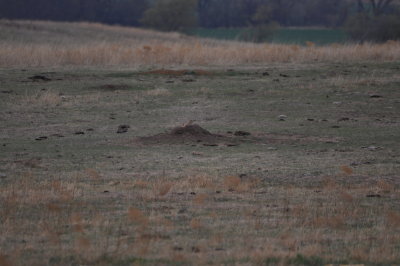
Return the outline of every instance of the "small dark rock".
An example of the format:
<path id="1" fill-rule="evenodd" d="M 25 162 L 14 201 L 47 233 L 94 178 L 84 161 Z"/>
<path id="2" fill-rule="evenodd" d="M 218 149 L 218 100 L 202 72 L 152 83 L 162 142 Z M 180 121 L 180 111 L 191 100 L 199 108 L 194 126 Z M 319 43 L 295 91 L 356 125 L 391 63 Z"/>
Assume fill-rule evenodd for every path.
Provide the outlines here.
<path id="1" fill-rule="evenodd" d="M 33 81 L 40 81 L 38 80 L 46 81 L 50 81 L 51 79 L 45 76 L 41 75 L 35 75 L 31 77 L 28 78 L 31 79 Z"/>
<path id="2" fill-rule="evenodd" d="M 218 144 L 212 143 L 204 143 L 203 146 L 214 147 L 218 146 Z"/>
<path id="3" fill-rule="evenodd" d="M 333 126 L 331 127 L 333 128 L 340 128 L 340 126 L 335 125 Z"/>
<path id="4" fill-rule="evenodd" d="M 271 75 L 267 72 L 263 72 L 262 75 L 264 76 L 268 76 Z"/>
<path id="5" fill-rule="evenodd" d="M 367 195 L 366 196 L 366 197 L 373 198 L 379 198 L 382 196 L 379 194 L 369 194 Z"/>
<path id="6" fill-rule="evenodd" d="M 239 146 L 239 144 L 233 143 L 227 143 L 226 146 L 229 147 L 234 147 Z"/>
<path id="7" fill-rule="evenodd" d="M 314 121 L 314 119 L 312 118 L 308 118 L 307 121 Z"/>
<path id="8" fill-rule="evenodd" d="M 41 136 L 39 137 L 38 137 L 34 140 L 42 141 L 40 140 L 44 140 L 48 138 L 47 136 Z"/>
<path id="9" fill-rule="evenodd" d="M 60 138 L 65 137 L 63 135 L 59 134 L 55 133 L 57 134 L 53 134 L 50 136 L 58 137 Z"/>
<path id="10" fill-rule="evenodd" d="M 251 135 L 251 133 L 244 131 L 235 131 L 234 134 L 236 136 L 247 136 Z"/>
<path id="11" fill-rule="evenodd" d="M 130 127 L 129 125 L 120 125 L 118 128 L 117 133 L 126 133 Z"/>
<path id="12" fill-rule="evenodd" d="M 194 192 L 190 192 L 191 195 L 196 195 L 196 193 Z"/>
<path id="13" fill-rule="evenodd" d="M 371 98 L 381 98 L 384 96 L 376 94 L 372 94 L 368 96 Z"/>
<path id="14" fill-rule="evenodd" d="M 280 73 L 282 74 L 279 74 L 279 76 L 287 78 L 288 77 L 290 76 L 285 74 L 284 74 Z"/>
<path id="15" fill-rule="evenodd" d="M 179 214 L 181 214 L 187 212 L 187 209 L 185 208 L 183 208 L 179 210 L 178 213 Z"/>
<path id="16" fill-rule="evenodd" d="M 338 119 L 338 122 L 343 121 L 348 121 L 351 119 L 347 117 L 343 117 L 343 118 Z"/>
<path id="17" fill-rule="evenodd" d="M 285 115 L 279 115 L 278 117 L 279 121 L 285 121 L 288 117 Z"/>
<path id="18" fill-rule="evenodd" d="M 192 79 L 188 78 L 190 79 L 182 79 L 182 82 L 193 82 L 196 80 Z"/>
<path id="19" fill-rule="evenodd" d="M 218 190 L 217 189 L 216 194 L 220 194 L 221 192 L 222 191 Z"/>
<path id="20" fill-rule="evenodd" d="M 86 134 L 82 131 L 77 131 L 73 133 L 76 135 L 82 135 Z"/>
<path id="21" fill-rule="evenodd" d="M 13 92 L 12 90 L 5 90 L 1 91 L 1 93 L 9 94 Z"/>

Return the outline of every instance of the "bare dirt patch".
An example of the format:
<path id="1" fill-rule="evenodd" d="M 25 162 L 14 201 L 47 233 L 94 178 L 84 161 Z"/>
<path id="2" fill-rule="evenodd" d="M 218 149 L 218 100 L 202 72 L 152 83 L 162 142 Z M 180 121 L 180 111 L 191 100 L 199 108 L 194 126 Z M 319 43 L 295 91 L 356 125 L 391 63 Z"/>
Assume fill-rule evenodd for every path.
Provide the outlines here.
<path id="1" fill-rule="evenodd" d="M 246 131 L 229 131 L 225 134 L 213 133 L 196 124 L 190 124 L 176 127 L 166 133 L 162 133 L 151 136 L 139 137 L 135 138 L 133 143 L 148 145 L 167 144 L 165 145 L 174 144 L 198 144 L 206 146 L 237 146 L 243 143 L 265 144 L 278 143 L 314 142 L 336 143 L 339 142 L 339 138 L 309 137 L 298 135 L 282 135 L 262 133 L 257 133 L 253 134 Z"/>
<path id="2" fill-rule="evenodd" d="M 123 84 L 107 84 L 100 86 L 94 88 L 106 91 L 112 91 L 123 90 L 127 90 L 131 87 L 129 85 Z"/>
<path id="3" fill-rule="evenodd" d="M 214 134 L 196 124 L 192 124 L 188 125 L 180 126 L 174 128 L 168 132 L 145 137 L 139 137 L 134 140 L 134 143 L 149 145 L 162 144 L 180 144 L 197 143 L 201 143 L 204 145 L 210 145 L 217 146 L 223 144 L 228 145 L 232 145 L 237 144 L 237 140 L 233 138 L 226 136 L 218 134 Z"/>

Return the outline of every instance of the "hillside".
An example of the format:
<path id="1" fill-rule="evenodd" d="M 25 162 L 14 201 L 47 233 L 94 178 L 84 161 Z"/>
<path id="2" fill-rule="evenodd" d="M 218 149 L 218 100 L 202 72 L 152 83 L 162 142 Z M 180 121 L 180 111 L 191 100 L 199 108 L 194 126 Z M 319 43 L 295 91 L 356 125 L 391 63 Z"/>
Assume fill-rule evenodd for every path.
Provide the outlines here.
<path id="1" fill-rule="evenodd" d="M 163 33 L 134 28 L 115 26 L 109 26 L 93 23 L 74 23 L 19 21 L 1 20 L 0 25 L 0 67 L 35 66 L 66 66 L 71 65 L 92 66 L 132 66 L 136 67 L 151 66 L 214 65 L 251 65 L 275 62 L 310 62 L 393 61 L 400 59 L 400 42 L 389 42 L 385 44 L 337 44 L 318 47 L 311 43 L 304 47 L 296 45 L 262 44 L 245 43 L 234 41 L 221 41 L 191 37 L 175 33 Z"/>

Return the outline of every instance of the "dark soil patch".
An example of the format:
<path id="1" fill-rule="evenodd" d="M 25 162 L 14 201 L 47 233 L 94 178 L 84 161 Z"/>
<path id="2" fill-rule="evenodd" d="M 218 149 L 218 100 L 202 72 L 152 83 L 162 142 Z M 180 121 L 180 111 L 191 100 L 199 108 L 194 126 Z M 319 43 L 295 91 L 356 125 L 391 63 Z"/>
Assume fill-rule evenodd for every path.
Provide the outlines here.
<path id="1" fill-rule="evenodd" d="M 242 143 L 269 144 L 308 142 L 336 143 L 340 140 L 334 138 L 314 137 L 310 136 L 290 135 L 283 135 L 259 133 L 254 134 L 244 131 L 235 131 L 238 132 L 243 132 L 246 134 L 229 134 L 225 135 L 212 133 L 196 124 L 176 127 L 168 132 L 146 137 L 139 137 L 134 140 L 134 143 L 149 145 L 166 144 L 196 144 L 206 146 L 223 146 L 232 147 L 237 146 Z"/>
<path id="2" fill-rule="evenodd" d="M 136 142 L 149 145 L 156 144 L 174 144 L 197 143 L 200 145 L 212 146 L 225 145 L 229 145 L 234 144 L 238 141 L 235 138 L 212 133 L 196 124 L 190 124 L 192 125 L 180 126 L 174 128 L 168 132 L 146 137 L 139 137 L 134 141 Z"/>
<path id="3" fill-rule="evenodd" d="M 30 79 L 33 81 L 51 81 L 51 79 L 43 75 L 35 75 L 27 78 Z"/>
<path id="4" fill-rule="evenodd" d="M 158 69 L 156 70 L 149 71 L 140 73 L 142 74 L 146 74 L 163 75 L 176 76 L 191 75 L 195 75 L 199 76 L 204 75 L 206 76 L 214 74 L 213 73 L 208 71 L 202 70 L 176 70 L 162 69 Z"/>
<path id="5" fill-rule="evenodd" d="M 95 89 L 98 89 L 106 91 L 112 91 L 123 90 L 127 90 L 131 87 L 125 84 L 106 84 L 98 87 L 95 87 Z"/>

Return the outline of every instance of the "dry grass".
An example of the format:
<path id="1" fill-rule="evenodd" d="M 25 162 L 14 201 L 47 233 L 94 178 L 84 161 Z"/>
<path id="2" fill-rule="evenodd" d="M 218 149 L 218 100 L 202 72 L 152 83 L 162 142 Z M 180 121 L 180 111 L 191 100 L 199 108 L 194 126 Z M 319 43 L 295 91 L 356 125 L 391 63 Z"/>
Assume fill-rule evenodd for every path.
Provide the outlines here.
<path id="1" fill-rule="evenodd" d="M 144 92 L 145 95 L 150 96 L 158 97 L 163 96 L 167 96 L 171 95 L 171 93 L 168 89 L 162 88 L 155 88 L 157 89 L 148 90 Z"/>
<path id="2" fill-rule="evenodd" d="M 189 83 L 182 80 L 181 71 L 159 71 L 147 74 L 117 69 L 27 69 L 2 69 L 4 87 L 1 92 L 0 133 L 0 265 L 188 265 L 192 264 L 235 265 L 307 265 L 340 264 L 399 265 L 400 222 L 399 157 L 397 136 L 398 122 L 398 68 L 394 63 L 363 63 L 359 64 L 340 64 L 268 65 L 269 77 L 263 75 L 266 68 L 239 67 L 234 70 L 205 68 L 207 72 L 188 75 L 195 81 Z M 153 145 L 131 144 L 135 136 L 152 136 L 193 119 L 212 133 L 230 134 L 236 130 L 247 130 L 264 142 L 242 143 L 238 146 L 207 146 L 200 142 Z M 115 28 L 89 24 L 67 24 L 37 23 L 35 32 L 47 32 L 50 25 L 73 31 L 84 27 L 91 33 L 94 26 L 101 32 L 114 32 Z M 42 72 L 53 81 L 33 81 L 28 78 Z M 179 37 L 161 34 L 156 38 L 164 38 L 166 45 Z M 130 125 L 129 131 L 123 134 L 115 133 L 121 124 Z M 124 41 L 132 30 L 122 28 Z M 276 119 L 281 114 L 288 115 L 287 122 Z M 247 46 L 252 44 L 224 43 L 213 44 Z M 379 94 L 382 98 L 370 98 L 370 91 Z M 300 49 L 325 49 L 311 46 Z M 370 144 L 379 148 L 369 149 Z"/>
<path id="3" fill-rule="evenodd" d="M 2 20 L 0 24 L 0 29 L 5 37 L 0 44 L 0 67 L 37 66 L 112 66 L 116 65 L 138 67 L 148 66 L 215 65 L 249 65 L 277 62 L 337 62 L 360 61 L 395 61 L 400 59 L 400 42 L 390 42 L 383 44 L 355 44 L 335 45 L 319 47 L 312 45 L 303 46 L 293 45 L 257 44 L 238 42 L 219 41 L 187 37 L 174 33 L 170 34 L 148 31 L 139 29 L 84 23 L 62 23 L 21 21 L 15 22 Z"/>
<path id="4" fill-rule="evenodd" d="M 34 107 L 37 106 L 54 107 L 60 105 L 62 101 L 62 98 L 58 92 L 50 91 L 44 91 L 33 94 L 25 94 L 20 102 L 20 105 L 26 106 L 30 106 Z M 9 104 L 15 106 L 14 102 Z"/>
<path id="5" fill-rule="evenodd" d="M 226 261 L 247 262 L 251 264 L 261 264 L 272 259 L 284 265 L 290 264 L 296 258 L 306 265 L 313 265 L 310 258 L 320 261 L 341 261 L 337 258 L 347 258 L 347 261 L 377 263 L 394 262 L 399 260 L 398 251 L 400 220 L 400 214 L 389 201 L 382 201 L 379 205 L 364 196 L 372 189 L 395 201 L 399 199 L 400 191 L 386 181 L 380 180 L 372 187 L 346 185 L 336 182 L 334 186 L 309 188 L 298 186 L 265 187 L 256 183 L 244 190 L 233 191 L 232 187 L 240 187 L 241 181 L 235 177 L 204 177 L 207 181 L 205 186 L 204 180 L 194 185 L 192 189 L 205 189 L 213 179 L 213 187 L 224 187 L 218 194 L 212 190 L 200 193 L 178 193 L 174 188 L 192 177 L 160 184 L 157 180 L 149 181 L 149 186 L 157 189 L 157 193 L 152 193 L 151 187 L 126 184 L 118 188 L 121 195 L 132 195 L 127 199 L 112 203 L 116 209 L 112 215 L 106 205 L 111 203 L 102 196 L 93 192 L 96 182 L 91 176 L 100 174 L 92 168 L 84 171 L 94 186 L 87 188 L 85 180 L 70 182 L 41 182 L 31 173 L 24 174 L 16 183 L 3 186 L 0 191 L 1 207 L 2 254 L 0 262 L 4 265 L 26 263 L 20 255 L 39 251 L 41 256 L 30 256 L 30 263 L 49 262 L 67 264 L 72 262 L 91 264 L 112 263 L 141 257 L 140 261 L 158 265 L 164 261 L 170 263 L 196 261 L 219 263 Z M 13 239 L 14 243 L 5 244 L 4 239 Z M 104 206 L 93 209 L 94 202 Z M 140 195 L 148 195 L 145 203 Z"/>

